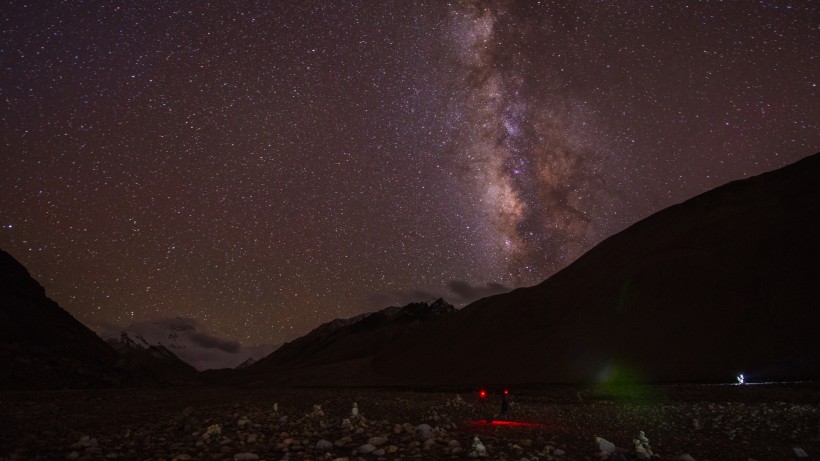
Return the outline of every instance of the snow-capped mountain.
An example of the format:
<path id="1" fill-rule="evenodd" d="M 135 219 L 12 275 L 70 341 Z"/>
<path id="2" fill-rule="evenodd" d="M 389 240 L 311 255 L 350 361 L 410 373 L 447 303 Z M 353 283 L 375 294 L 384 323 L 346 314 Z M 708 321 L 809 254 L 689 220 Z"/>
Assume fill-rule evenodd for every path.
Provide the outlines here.
<path id="1" fill-rule="evenodd" d="M 188 364 L 199 370 L 226 368 L 234 368 L 245 362 L 250 358 L 258 360 L 274 351 L 277 347 L 264 344 L 256 346 L 244 346 L 237 341 L 222 338 L 202 330 L 202 326 L 198 321 L 188 318 L 177 317 L 169 319 L 160 319 L 132 324 L 122 329 L 133 342 L 144 345 L 159 346 L 171 352 Z M 101 336 L 109 338 L 118 338 L 120 334 L 118 330 L 110 328 L 104 331 L 100 332 Z"/>
<path id="2" fill-rule="evenodd" d="M 107 343 L 119 354 L 118 366 L 120 367 L 161 382 L 166 382 L 193 378 L 197 372 L 192 366 L 182 360 L 171 351 L 161 344 L 152 344 L 139 334 L 130 334 L 122 331 L 119 339 L 108 339 Z"/>

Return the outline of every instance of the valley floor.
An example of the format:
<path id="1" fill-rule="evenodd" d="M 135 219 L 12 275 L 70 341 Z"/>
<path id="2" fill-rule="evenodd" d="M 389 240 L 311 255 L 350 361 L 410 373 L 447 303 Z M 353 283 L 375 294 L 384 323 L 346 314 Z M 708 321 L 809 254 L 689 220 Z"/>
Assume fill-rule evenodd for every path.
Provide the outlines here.
<path id="1" fill-rule="evenodd" d="M 491 460 L 599 460 L 596 435 L 624 448 L 610 459 L 629 458 L 633 439 L 644 430 L 655 455 L 669 461 L 687 453 L 695 460 L 797 460 L 796 447 L 805 451 L 812 460 L 820 457 L 820 383 L 744 385 L 685 385 L 612 387 L 584 387 L 554 386 L 511 389 L 511 406 L 507 417 L 497 417 L 502 397 L 492 394 L 482 403 L 476 392 L 436 390 L 360 389 L 248 389 L 236 388 L 134 389 L 34 392 L 0 392 L 0 460 L 124 459 L 129 460 L 243 459 L 288 460 L 415 460 L 468 459 L 475 435 L 481 439 Z M 352 402 L 358 403 L 359 417 L 351 417 Z M 487 424 L 486 419 L 502 420 Z"/>

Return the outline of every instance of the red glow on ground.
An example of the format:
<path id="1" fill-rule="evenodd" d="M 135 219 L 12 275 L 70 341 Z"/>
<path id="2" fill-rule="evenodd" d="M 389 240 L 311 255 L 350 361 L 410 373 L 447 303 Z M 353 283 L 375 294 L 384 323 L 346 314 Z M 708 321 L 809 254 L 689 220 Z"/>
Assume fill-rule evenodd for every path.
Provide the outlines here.
<path id="1" fill-rule="evenodd" d="M 485 399 L 487 395 L 487 392 L 485 390 L 481 390 L 479 393 L 480 398 Z"/>
<path id="2" fill-rule="evenodd" d="M 540 427 L 545 425 L 534 423 L 522 422 L 518 421 L 494 420 L 489 422 L 486 420 L 477 420 L 470 423 L 472 425 L 481 425 L 485 426 L 488 425 L 495 426 L 518 427 Z"/>

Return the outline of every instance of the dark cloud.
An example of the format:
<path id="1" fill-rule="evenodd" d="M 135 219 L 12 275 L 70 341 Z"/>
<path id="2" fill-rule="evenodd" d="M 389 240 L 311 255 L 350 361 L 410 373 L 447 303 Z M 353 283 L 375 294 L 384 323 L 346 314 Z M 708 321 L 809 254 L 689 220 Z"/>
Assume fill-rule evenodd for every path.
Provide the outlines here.
<path id="1" fill-rule="evenodd" d="M 484 285 L 472 285 L 466 281 L 458 280 L 452 280 L 447 284 L 447 288 L 456 296 L 452 301 L 458 304 L 468 304 L 479 299 L 497 294 L 508 292 L 511 288 L 499 283 L 489 282 Z"/>
<path id="2" fill-rule="evenodd" d="M 194 332 L 189 335 L 189 337 L 194 343 L 205 348 L 213 349 L 217 349 L 225 352 L 234 354 L 239 352 L 242 344 L 237 341 L 228 340 L 216 337 L 206 333 Z"/>
<path id="3" fill-rule="evenodd" d="M 218 337 L 206 331 L 206 327 L 194 319 L 178 317 L 156 319 L 144 322 L 139 322 L 123 327 L 110 323 L 98 325 L 96 329 L 99 335 L 104 338 L 119 338 L 121 332 L 126 332 L 133 338 L 138 335 L 145 339 L 149 344 L 162 344 L 181 359 L 199 370 L 219 368 L 233 368 L 251 357 L 259 359 L 272 353 L 277 347 L 272 345 L 243 346 L 240 342 L 231 339 Z"/>

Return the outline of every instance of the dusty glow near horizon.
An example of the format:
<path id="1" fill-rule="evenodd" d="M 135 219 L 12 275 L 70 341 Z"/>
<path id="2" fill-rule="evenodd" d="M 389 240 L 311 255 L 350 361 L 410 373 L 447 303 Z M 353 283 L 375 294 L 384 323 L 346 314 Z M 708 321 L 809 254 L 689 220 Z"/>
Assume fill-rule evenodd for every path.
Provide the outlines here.
<path id="1" fill-rule="evenodd" d="M 11 1 L 2 20 L 2 153 L 0 163 L 0 246 L 26 265 L 57 302 L 84 323 L 108 331 L 162 319 L 185 318 L 217 337 L 249 344 L 278 344 L 303 334 L 320 323 L 397 304 L 440 297 L 461 305 L 483 296 L 543 281 L 604 239 L 652 213 L 727 182 L 778 168 L 816 152 L 820 146 L 816 5 L 810 2 L 579 2 L 506 0 L 439 2 L 160 2 L 148 8 L 127 2 L 41 4 Z"/>

